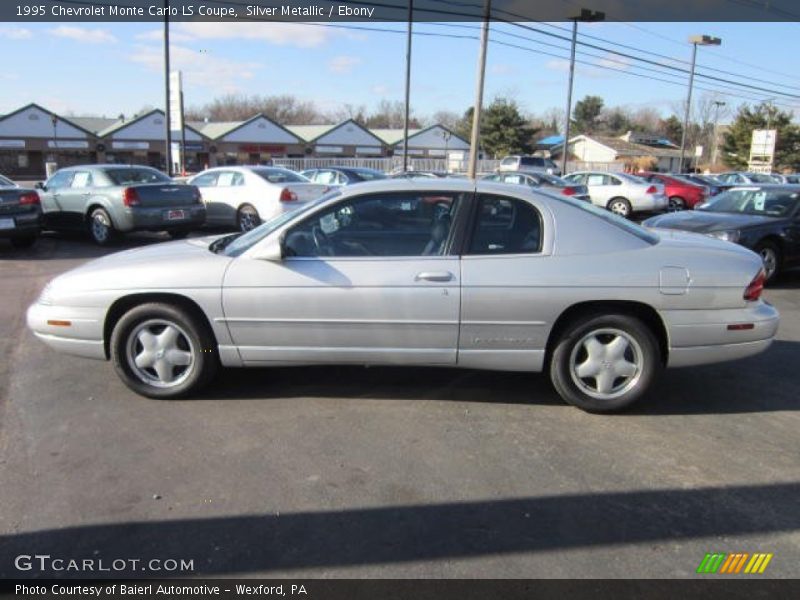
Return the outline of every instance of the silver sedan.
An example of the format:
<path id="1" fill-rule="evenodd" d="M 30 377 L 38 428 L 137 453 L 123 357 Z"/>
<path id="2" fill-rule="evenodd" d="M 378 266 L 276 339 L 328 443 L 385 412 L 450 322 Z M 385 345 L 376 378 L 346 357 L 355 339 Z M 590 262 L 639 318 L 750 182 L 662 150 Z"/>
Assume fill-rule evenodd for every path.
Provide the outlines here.
<path id="1" fill-rule="evenodd" d="M 439 366 L 517 371 L 547 371 L 564 400 L 588 411 L 618 410 L 643 396 L 662 367 L 697 365 L 746 357 L 767 349 L 777 332 L 778 311 L 760 299 L 764 278 L 759 256 L 743 247 L 696 234 L 647 230 L 588 203 L 513 186 L 478 181 L 438 179 L 373 182 L 341 189 L 245 233 L 166 243 L 115 254 L 88 263 L 54 279 L 28 311 L 28 325 L 39 338 L 56 350 L 112 362 L 119 376 L 132 390 L 155 399 L 188 396 L 210 381 L 217 368 L 325 364 L 374 364 Z"/>

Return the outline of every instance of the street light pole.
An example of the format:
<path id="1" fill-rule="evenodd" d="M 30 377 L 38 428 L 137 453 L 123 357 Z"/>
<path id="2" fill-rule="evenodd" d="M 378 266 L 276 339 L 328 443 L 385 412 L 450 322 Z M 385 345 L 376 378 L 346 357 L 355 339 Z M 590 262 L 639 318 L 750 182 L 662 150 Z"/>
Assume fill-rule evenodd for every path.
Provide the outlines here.
<path id="1" fill-rule="evenodd" d="M 578 22 L 595 22 L 604 20 L 605 14 L 599 11 L 593 11 L 586 9 L 581 9 L 580 14 L 572 18 L 573 23 L 568 83 L 566 113 L 564 139 L 562 154 L 562 175 L 566 175 L 567 171 L 568 151 L 568 144 L 570 135 L 572 98 L 575 66 Z"/>
<path id="2" fill-rule="evenodd" d="M 170 63 L 169 40 L 169 0 L 164 0 L 164 46 L 163 50 L 164 54 L 164 71 L 165 93 L 165 147 L 166 175 L 172 176 L 171 147 L 171 128 L 170 105 Z"/>
<path id="3" fill-rule="evenodd" d="M 413 0 L 409 0 L 408 11 L 408 22 L 406 52 L 406 67 L 405 90 L 405 107 L 404 124 L 403 147 L 403 172 L 408 172 L 408 137 L 410 113 L 410 88 L 411 66 L 412 36 L 413 6 Z"/>
<path id="4" fill-rule="evenodd" d="M 485 0 L 485 12 L 481 31 L 479 55 L 477 70 L 475 96 L 475 102 L 473 110 L 473 118 L 470 142 L 470 151 L 468 163 L 467 174 L 468 178 L 476 180 L 478 151 L 484 84 L 486 59 L 491 11 L 491 0 Z"/>
<path id="5" fill-rule="evenodd" d="M 725 106 L 727 102 L 721 101 L 714 101 L 715 109 L 715 114 L 713 130 L 712 152 L 711 159 L 711 166 L 714 167 L 717 161 L 718 135 L 718 127 L 719 111 L 720 107 Z"/>
<path id="6" fill-rule="evenodd" d="M 720 45 L 722 39 L 706 35 L 698 35 L 694 36 L 690 36 L 689 41 L 693 46 L 691 66 L 687 99 L 681 136 L 680 156 L 679 167 L 679 173 L 684 171 L 684 162 L 686 147 L 686 141 L 691 107 L 691 103 L 696 64 L 697 48 L 700 45 Z"/>

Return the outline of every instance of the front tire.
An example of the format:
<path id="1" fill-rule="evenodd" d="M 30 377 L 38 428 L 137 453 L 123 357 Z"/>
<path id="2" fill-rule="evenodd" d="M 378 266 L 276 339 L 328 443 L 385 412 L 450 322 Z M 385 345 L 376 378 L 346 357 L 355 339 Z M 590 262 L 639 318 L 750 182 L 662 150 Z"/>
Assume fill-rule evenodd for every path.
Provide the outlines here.
<path id="1" fill-rule="evenodd" d="M 38 238 L 38 235 L 25 235 L 27 236 L 14 237 L 10 239 L 11 244 L 14 248 L 21 249 L 29 248 L 35 244 Z"/>
<path id="2" fill-rule="evenodd" d="M 106 210 L 102 208 L 97 208 L 90 213 L 89 224 L 89 232 L 92 239 L 97 245 L 104 246 L 111 244 L 117 236 L 117 234 L 110 216 Z"/>
<path id="3" fill-rule="evenodd" d="M 123 315 L 114 328 L 110 342 L 112 362 L 118 375 L 131 390 L 146 397 L 164 399 L 183 397 L 200 389 L 212 379 L 218 367 L 218 358 L 215 340 L 207 326 L 186 310 L 169 304 L 159 303 L 147 303 L 133 308 Z"/>
<path id="4" fill-rule="evenodd" d="M 245 233 L 253 229 L 261 224 L 261 219 L 256 208 L 249 204 L 244 204 L 237 210 L 237 227 L 241 232 Z"/>
<path id="5" fill-rule="evenodd" d="M 685 200 L 678 196 L 673 196 L 668 198 L 668 212 L 676 212 L 685 210 L 686 206 Z"/>
<path id="6" fill-rule="evenodd" d="M 761 257 L 766 276 L 766 283 L 772 283 L 779 277 L 781 270 L 781 251 L 774 242 L 768 241 L 763 241 L 756 245 L 755 250 Z"/>
<path id="7" fill-rule="evenodd" d="M 661 367 L 658 342 L 652 331 L 640 319 L 624 314 L 589 315 L 575 321 L 569 325 L 557 342 L 550 363 L 550 377 L 555 388 L 565 401 L 585 411 L 598 413 L 618 411 L 630 405 L 640 398 L 648 389 Z"/>
<path id="8" fill-rule="evenodd" d="M 625 218 L 629 218 L 632 212 L 632 208 L 630 202 L 624 198 L 618 197 L 610 200 L 607 206 L 608 210 L 615 214 L 616 214 Z"/>

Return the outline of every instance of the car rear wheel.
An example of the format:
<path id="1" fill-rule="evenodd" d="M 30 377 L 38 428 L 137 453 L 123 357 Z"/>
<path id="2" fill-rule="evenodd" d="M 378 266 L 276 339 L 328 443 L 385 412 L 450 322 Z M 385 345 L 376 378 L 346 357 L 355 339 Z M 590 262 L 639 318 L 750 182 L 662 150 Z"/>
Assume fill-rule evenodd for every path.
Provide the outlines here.
<path id="1" fill-rule="evenodd" d="M 239 209 L 237 212 L 237 225 L 240 231 L 245 232 L 250 231 L 261 224 L 261 220 L 257 210 L 252 205 L 244 204 Z"/>
<path id="2" fill-rule="evenodd" d="M 550 376 L 554 386 L 565 401 L 588 412 L 611 412 L 625 408 L 640 398 L 650 386 L 661 366 L 657 341 L 651 330 L 637 318 L 622 314 L 590 315 L 572 322 L 555 345 L 550 364 Z"/>
<path id="3" fill-rule="evenodd" d="M 37 235 L 27 235 L 25 236 L 13 237 L 10 241 L 13 247 L 18 249 L 29 248 L 37 241 L 38 237 Z"/>
<path id="4" fill-rule="evenodd" d="M 164 399 L 181 397 L 201 388 L 212 379 L 218 367 L 218 356 L 213 336 L 207 327 L 187 311 L 169 304 L 159 303 L 148 303 L 136 307 L 125 313 L 114 328 L 110 343 L 113 364 L 120 378 L 133 391 L 151 398 Z"/>
<path id="5" fill-rule="evenodd" d="M 92 211 L 89 221 L 89 232 L 92 239 L 95 243 L 102 246 L 107 245 L 114 241 L 117 233 L 115 229 L 108 213 L 105 209 L 99 208 Z"/>
<path id="6" fill-rule="evenodd" d="M 770 241 L 762 241 L 754 249 L 761 257 L 763 264 L 767 283 L 774 282 L 779 276 L 781 268 L 781 256 L 780 251 L 776 244 Z"/>
<path id="7" fill-rule="evenodd" d="M 630 202 L 624 198 L 613 198 L 608 202 L 607 208 L 613 213 L 626 218 L 630 216 L 632 209 Z"/>
<path id="8" fill-rule="evenodd" d="M 684 210 L 686 208 L 686 204 L 684 199 L 678 196 L 671 196 L 668 200 L 668 212 L 675 212 Z"/>
<path id="9" fill-rule="evenodd" d="M 190 231 L 184 230 L 171 230 L 167 232 L 170 237 L 175 240 L 179 240 L 183 239 L 187 237 Z"/>

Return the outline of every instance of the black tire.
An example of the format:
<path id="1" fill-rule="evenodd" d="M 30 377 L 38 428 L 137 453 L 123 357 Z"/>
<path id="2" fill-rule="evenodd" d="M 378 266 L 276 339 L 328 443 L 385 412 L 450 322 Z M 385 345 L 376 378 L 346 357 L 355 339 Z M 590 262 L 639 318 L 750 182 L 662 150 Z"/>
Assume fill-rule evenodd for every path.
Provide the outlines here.
<path id="1" fill-rule="evenodd" d="M 188 235 L 190 231 L 184 230 L 170 230 L 166 233 L 174 240 L 178 240 L 185 239 Z"/>
<path id="2" fill-rule="evenodd" d="M 571 322 L 556 342 L 550 362 L 550 376 L 555 389 L 566 402 L 588 412 L 601 413 L 617 411 L 627 407 L 642 397 L 656 377 L 662 366 L 658 342 L 650 328 L 637 318 L 623 314 L 590 314 Z M 604 382 L 611 381 L 609 393 L 602 393 L 601 378 L 590 374 L 580 377 L 581 367 L 590 372 L 596 367 Z M 585 343 L 597 348 L 598 353 L 593 360 Z M 621 368 L 630 369 L 630 374 L 619 374 L 617 366 L 622 359 Z M 614 353 L 621 348 L 626 348 L 622 354 Z M 617 337 L 622 337 L 623 343 L 616 342 Z"/>
<path id="3" fill-rule="evenodd" d="M 13 237 L 10 240 L 13 247 L 19 249 L 23 249 L 28 248 L 34 245 L 38 239 L 38 235 L 25 235 L 27 236 Z"/>
<path id="4" fill-rule="evenodd" d="M 117 237 L 117 232 L 107 211 L 102 208 L 95 208 L 89 216 L 88 225 L 89 235 L 96 244 L 102 246 L 106 246 L 114 242 Z"/>
<path id="5" fill-rule="evenodd" d="M 261 224 L 261 219 L 257 210 L 251 204 L 244 204 L 237 210 L 237 228 L 242 232 L 246 232 L 251 230 Z"/>
<path id="6" fill-rule="evenodd" d="M 632 213 L 632 208 L 630 202 L 626 198 L 618 197 L 610 199 L 607 205 L 607 209 L 613 213 L 629 219 Z"/>
<path id="7" fill-rule="evenodd" d="M 167 399 L 184 397 L 202 388 L 214 377 L 219 365 L 216 343 L 210 329 L 196 317 L 185 310 L 174 305 L 162 303 L 148 303 L 134 307 L 122 316 L 113 329 L 110 342 L 111 357 L 117 374 L 128 387 L 137 393 L 150 398 Z M 169 326 L 176 333 L 174 342 L 166 343 L 166 331 Z M 149 351 L 141 341 L 148 335 L 156 341 Z M 180 364 L 169 356 L 174 354 L 189 364 Z M 160 369 L 165 370 L 169 375 L 162 381 Z M 142 366 L 135 360 L 142 356 L 146 362 Z"/>
<path id="8" fill-rule="evenodd" d="M 682 211 L 686 209 L 686 204 L 685 200 L 681 197 L 677 196 L 671 196 L 668 200 L 668 212 L 675 212 Z"/>
<path id="9" fill-rule="evenodd" d="M 782 266 L 782 256 L 781 251 L 777 244 L 769 240 L 760 241 L 753 250 L 761 256 L 766 274 L 766 284 L 773 283 L 780 277 Z"/>

